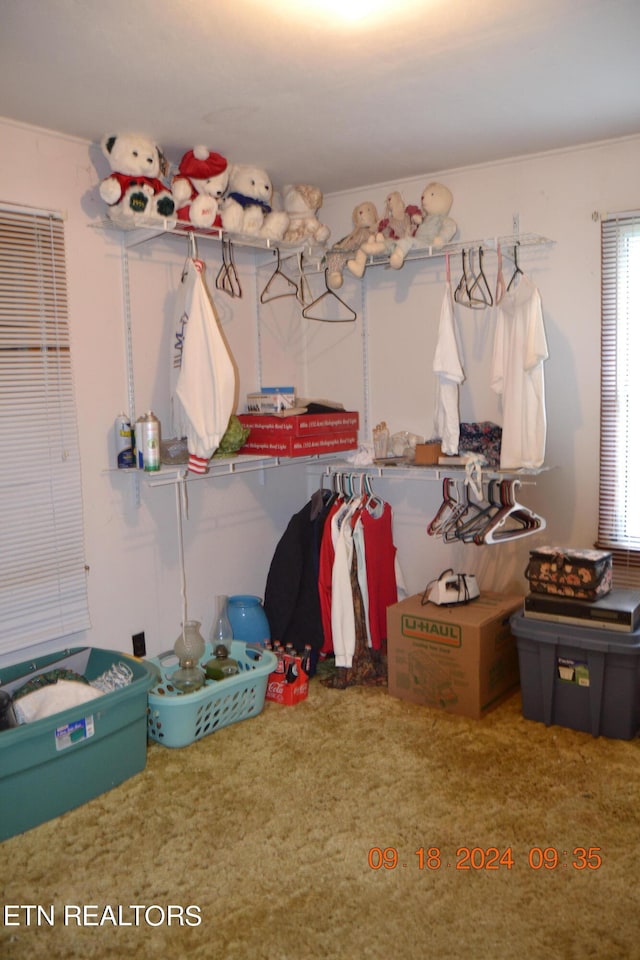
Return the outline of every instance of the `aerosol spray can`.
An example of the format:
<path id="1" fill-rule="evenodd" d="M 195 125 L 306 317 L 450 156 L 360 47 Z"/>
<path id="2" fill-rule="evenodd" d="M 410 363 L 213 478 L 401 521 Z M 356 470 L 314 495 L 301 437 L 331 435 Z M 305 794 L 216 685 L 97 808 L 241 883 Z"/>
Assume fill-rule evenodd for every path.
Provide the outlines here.
<path id="1" fill-rule="evenodd" d="M 152 472 L 160 470 L 160 445 L 161 435 L 160 422 L 153 412 L 149 411 L 144 417 L 142 423 L 142 441 L 143 469 L 147 472 Z"/>
<path id="2" fill-rule="evenodd" d="M 144 455 L 143 446 L 144 438 L 143 429 L 145 418 L 143 414 L 136 420 L 134 432 L 134 440 L 135 464 L 138 469 L 144 469 Z"/>
<path id="3" fill-rule="evenodd" d="M 132 439 L 132 431 L 130 419 L 125 413 L 120 413 L 115 420 L 116 452 L 117 462 L 117 468 L 130 468 L 135 466 Z"/>

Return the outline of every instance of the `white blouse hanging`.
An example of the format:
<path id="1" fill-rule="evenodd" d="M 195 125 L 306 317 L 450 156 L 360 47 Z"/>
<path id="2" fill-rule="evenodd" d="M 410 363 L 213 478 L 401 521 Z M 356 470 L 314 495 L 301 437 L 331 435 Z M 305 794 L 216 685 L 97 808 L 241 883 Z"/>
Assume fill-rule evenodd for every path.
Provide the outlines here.
<path id="1" fill-rule="evenodd" d="M 549 356 L 544 326 L 541 298 L 538 288 L 523 274 L 519 278 L 518 283 L 508 290 L 499 304 L 494 344 L 491 386 L 502 398 L 503 424 L 500 467 L 504 469 L 537 468 L 544 464 L 546 441 L 546 422 L 544 362 Z"/>
<path id="2" fill-rule="evenodd" d="M 441 309 L 438 337 L 433 363 L 433 369 L 437 376 L 434 431 L 441 440 L 443 454 L 454 455 L 458 453 L 460 425 L 459 416 L 459 387 L 465 378 L 460 337 L 455 316 L 450 274 L 449 257 L 447 253 L 446 258 L 446 278 L 445 293 Z"/>

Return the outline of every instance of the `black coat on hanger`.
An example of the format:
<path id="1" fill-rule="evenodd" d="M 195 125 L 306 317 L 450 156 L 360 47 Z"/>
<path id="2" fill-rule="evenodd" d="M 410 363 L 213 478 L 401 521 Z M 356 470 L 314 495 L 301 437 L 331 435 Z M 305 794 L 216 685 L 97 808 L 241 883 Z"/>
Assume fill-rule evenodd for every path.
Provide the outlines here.
<path id="1" fill-rule="evenodd" d="M 302 652 L 306 643 L 310 644 L 313 652 L 312 669 L 313 675 L 318 654 L 324 643 L 318 587 L 319 553 L 325 519 L 335 494 L 328 490 L 319 490 L 291 519 L 275 550 L 268 573 L 265 590 L 264 607 L 269 623 L 272 639 L 280 641 L 284 645 L 291 643 L 298 652 Z"/>

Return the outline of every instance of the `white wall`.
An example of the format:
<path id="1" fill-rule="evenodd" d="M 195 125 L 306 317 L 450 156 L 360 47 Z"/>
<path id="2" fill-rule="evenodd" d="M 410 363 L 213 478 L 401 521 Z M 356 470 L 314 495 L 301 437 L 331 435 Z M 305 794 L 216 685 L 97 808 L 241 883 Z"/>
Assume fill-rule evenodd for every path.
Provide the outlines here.
<path id="1" fill-rule="evenodd" d="M 521 491 L 523 500 L 548 519 L 545 533 L 507 545 L 482 548 L 460 545 L 448 549 L 425 533 L 441 499 L 439 482 L 375 480 L 376 490 L 392 502 L 400 561 L 410 590 L 417 591 L 447 566 L 479 573 L 484 588 L 523 590 L 527 551 L 538 541 L 588 546 L 596 535 L 599 401 L 599 226 L 592 213 L 637 208 L 637 171 L 640 161 L 640 137 L 474 168 L 426 174 L 419 179 L 326 197 L 320 217 L 331 226 L 333 240 L 350 232 L 353 205 L 368 198 L 381 209 L 391 185 L 400 188 L 407 203 L 417 201 L 426 182 L 439 178 L 452 189 L 460 239 L 473 240 L 511 233 L 515 213 L 522 233 L 536 232 L 554 240 L 551 245 L 523 249 L 520 262 L 541 289 L 550 354 L 546 367 L 549 472 Z M 105 213 L 95 187 L 105 171 L 94 145 L 0 120 L 2 201 L 65 211 L 72 341 L 78 404 L 92 628 L 84 639 L 97 646 L 130 649 L 130 635 L 144 629 L 150 654 L 169 647 L 180 629 L 181 607 L 174 487 L 142 488 L 138 506 L 130 477 L 114 470 L 113 419 L 127 404 L 120 246 L 117 237 L 89 227 Z M 431 434 L 434 389 L 430 368 L 444 283 L 442 260 L 405 264 L 400 272 L 369 267 L 362 282 L 347 277 L 340 293 L 360 314 L 354 325 L 302 321 L 295 300 L 278 300 L 260 309 L 261 382 L 294 382 L 302 395 L 334 398 L 360 410 L 365 430 L 384 418 L 392 429 Z M 189 613 L 209 628 L 216 593 L 252 592 L 261 595 L 272 551 L 292 512 L 300 507 L 317 479 L 295 465 L 277 471 L 189 483 L 189 513 L 184 527 Z M 167 422 L 168 332 L 171 320 L 171 295 L 188 249 L 168 239 L 130 253 L 137 411 L 151 407 Z M 240 368 L 240 397 L 258 385 L 255 303 L 272 267 L 253 269 L 239 256 L 244 297 L 215 296 L 223 327 Z M 460 313 L 468 371 L 460 402 L 463 419 L 499 419 L 499 407 L 487 384 L 493 313 Z M 201 249 L 211 289 L 220 263 L 219 250 Z M 495 275 L 495 258 L 489 254 L 484 263 L 491 278 Z M 362 378 L 363 353 L 369 362 L 367 383 Z M 323 287 L 319 275 L 309 281 L 317 292 Z M 456 283 L 460 264 L 454 259 L 452 269 Z"/>
<path id="2" fill-rule="evenodd" d="M 477 167 L 430 173 L 420 179 L 380 185 L 326 198 L 321 214 L 336 239 L 350 232 L 352 208 L 364 200 L 372 200 L 381 211 L 390 186 L 401 190 L 406 203 L 418 203 L 424 185 L 435 178 L 447 184 L 455 195 L 451 214 L 460 227 L 456 240 L 475 240 L 511 234 L 516 216 L 521 234 L 537 233 L 553 240 L 551 245 L 522 248 L 519 263 L 541 290 L 550 357 L 545 366 L 548 427 L 546 463 L 553 469 L 537 479 L 535 487 L 522 487 L 521 499 L 547 518 L 547 530 L 509 545 L 482 547 L 460 545 L 448 550 L 425 534 L 425 527 L 440 503 L 440 484 L 376 480 L 376 488 L 393 502 L 397 545 L 411 591 L 418 590 L 447 566 L 479 573 L 483 587 L 522 590 L 528 551 L 537 542 L 588 546 L 596 538 L 599 448 L 600 275 L 600 227 L 596 214 L 638 208 L 637 170 L 640 157 L 639 137 Z M 378 267 L 368 268 L 365 279 L 370 371 L 371 425 L 385 419 L 393 431 L 406 429 L 429 436 L 433 414 L 433 378 L 430 371 L 444 283 L 443 259 L 407 264 L 398 272 Z M 488 386 L 493 310 L 479 312 L 457 307 L 464 344 L 467 379 L 461 390 L 461 419 L 500 421 L 500 405 Z M 356 303 L 361 295 L 359 281 L 347 280 L 340 294 Z M 496 256 L 485 256 L 488 277 L 495 278 Z M 451 260 L 454 286 L 460 275 L 459 257 Z"/>
<path id="3" fill-rule="evenodd" d="M 0 200 L 64 212 L 71 329 L 82 467 L 91 631 L 71 641 L 130 651 L 132 634 L 145 630 L 148 652 L 154 654 L 171 647 L 180 629 L 182 610 L 175 489 L 171 486 L 149 489 L 142 481 L 138 506 L 130 472 L 114 470 L 115 447 L 113 425 L 117 413 L 128 408 L 123 311 L 122 261 L 118 235 L 89 227 L 105 215 L 96 185 L 107 172 L 93 145 L 0 120 L 0 180 L 4 185 Z M 210 627 L 216 594 L 253 593 L 262 596 L 269 560 L 292 510 L 302 505 L 307 494 L 304 472 L 293 466 L 276 471 L 189 483 L 188 516 L 183 522 L 189 615 L 202 621 L 205 634 Z M 136 411 L 154 409 L 163 423 L 168 424 L 169 332 L 174 291 L 188 250 L 186 240 L 139 246 L 129 256 Z M 223 327 L 240 370 L 240 397 L 257 387 L 255 278 L 237 254 L 244 294 L 239 300 L 218 292 L 215 298 Z M 213 289 L 221 258 L 217 244 L 198 251 L 207 262 L 209 286 Z M 266 340 L 267 359 L 275 352 Z"/>

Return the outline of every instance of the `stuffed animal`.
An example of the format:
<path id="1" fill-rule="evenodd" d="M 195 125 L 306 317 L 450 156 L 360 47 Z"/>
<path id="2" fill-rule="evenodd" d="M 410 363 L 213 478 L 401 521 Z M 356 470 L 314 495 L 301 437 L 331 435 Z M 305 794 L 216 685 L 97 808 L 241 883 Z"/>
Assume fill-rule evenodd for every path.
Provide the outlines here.
<path id="1" fill-rule="evenodd" d="M 202 228 L 222 227 L 222 221 L 219 211 L 219 202 L 222 198 L 228 185 L 229 176 L 227 160 L 219 154 L 208 150 L 207 146 L 197 146 L 185 153 L 180 162 L 178 170 L 172 181 L 172 192 L 176 202 L 178 219 Z"/>
<path id="2" fill-rule="evenodd" d="M 375 204 L 369 201 L 365 201 L 354 208 L 352 215 L 352 219 L 354 227 L 350 234 L 335 243 L 327 255 L 327 282 L 332 288 L 337 289 L 343 285 L 343 273 L 344 267 L 368 240 L 375 237 L 379 218 Z"/>
<path id="3" fill-rule="evenodd" d="M 393 246 L 393 242 L 402 238 L 413 236 L 422 219 L 422 214 L 419 208 L 414 205 L 405 206 L 402 195 L 397 191 L 393 191 L 386 196 L 384 215 L 378 224 L 376 234 L 366 239 L 357 252 L 353 259 L 348 260 L 347 267 L 356 277 L 362 277 L 366 266 L 367 257 L 376 254 L 389 253 Z"/>
<path id="4" fill-rule="evenodd" d="M 107 205 L 109 218 L 123 226 L 157 223 L 173 217 L 175 213 L 175 202 L 171 192 L 161 178 L 166 175 L 167 163 L 160 147 L 150 139 L 138 133 L 106 135 L 101 142 L 102 150 L 111 167 L 112 173 L 100 183 L 99 190 L 100 196 Z"/>
<path id="5" fill-rule="evenodd" d="M 386 239 L 397 240 L 407 236 L 413 236 L 423 219 L 423 213 L 417 205 L 409 205 L 405 207 L 402 195 L 397 191 L 392 191 L 385 200 L 385 213 L 378 226 L 378 230 Z"/>
<path id="6" fill-rule="evenodd" d="M 323 195 L 319 188 L 306 184 L 286 185 L 283 190 L 283 207 L 289 218 L 289 225 L 283 237 L 284 241 L 299 242 L 309 239 L 321 244 L 326 242 L 330 234 L 330 229 L 319 221 L 316 214 L 323 202 Z"/>
<path id="7" fill-rule="evenodd" d="M 272 208 L 273 185 L 268 173 L 260 168 L 244 164 L 232 164 L 230 169 L 228 191 L 223 203 L 221 213 L 223 226 L 226 232 L 258 236 L 276 240 L 282 240 L 289 224 L 289 217 L 285 211 L 277 211 Z"/>
<path id="8" fill-rule="evenodd" d="M 452 240 L 457 231 L 457 224 L 448 215 L 453 202 L 453 196 L 451 192 L 445 185 L 435 182 L 431 182 L 424 188 L 421 198 L 421 203 L 423 218 L 413 237 L 404 237 L 395 242 L 393 251 L 390 256 L 390 265 L 397 270 L 401 267 L 408 252 L 412 247 L 419 248 L 435 247 L 437 250 Z"/>

